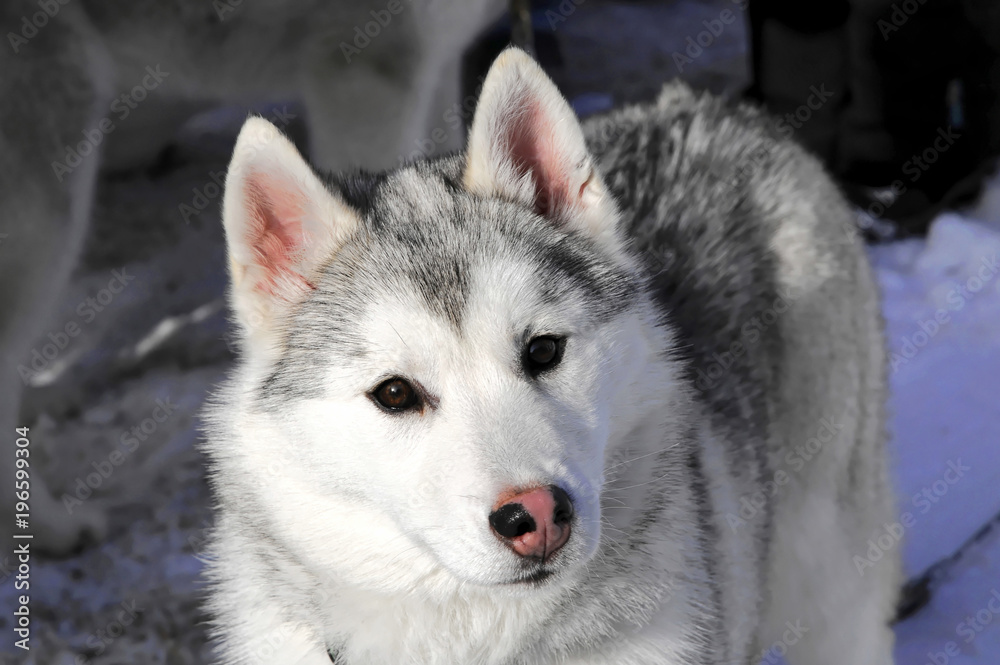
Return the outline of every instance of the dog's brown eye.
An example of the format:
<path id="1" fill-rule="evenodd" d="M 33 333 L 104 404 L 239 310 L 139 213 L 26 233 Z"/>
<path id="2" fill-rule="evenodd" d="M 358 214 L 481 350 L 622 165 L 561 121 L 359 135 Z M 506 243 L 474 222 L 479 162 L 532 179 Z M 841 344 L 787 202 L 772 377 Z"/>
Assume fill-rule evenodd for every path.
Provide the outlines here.
<path id="1" fill-rule="evenodd" d="M 529 374 L 534 376 L 557 365 L 561 358 L 562 346 L 563 339 L 550 336 L 540 336 L 530 340 L 525 348 L 524 355 L 524 365 Z"/>
<path id="2" fill-rule="evenodd" d="M 419 399 L 417 392 L 412 385 L 403 379 L 397 377 L 389 379 L 378 385 L 371 394 L 372 398 L 383 408 L 392 412 L 401 412 L 417 406 Z"/>

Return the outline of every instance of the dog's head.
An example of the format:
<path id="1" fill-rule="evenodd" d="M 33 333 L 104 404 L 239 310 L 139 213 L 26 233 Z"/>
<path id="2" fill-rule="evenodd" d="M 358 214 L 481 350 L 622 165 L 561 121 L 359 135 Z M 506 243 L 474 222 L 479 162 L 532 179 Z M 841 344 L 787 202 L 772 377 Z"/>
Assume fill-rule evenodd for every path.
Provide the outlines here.
<path id="1" fill-rule="evenodd" d="M 286 523 L 273 528 L 295 529 L 301 546 L 364 583 L 412 584 L 414 577 L 442 576 L 468 583 L 535 588 L 571 574 L 595 553 L 601 536 L 601 494 L 609 451 L 656 411 L 669 387 L 659 371 L 665 336 L 657 326 L 637 268 L 617 230 L 619 213 L 587 151 L 579 122 L 555 87 L 526 55 L 510 49 L 495 63 L 484 84 L 465 154 L 380 175 L 324 180 L 315 174 L 283 136 L 262 119 L 249 119 L 239 138 L 227 180 L 224 214 L 232 277 L 231 302 L 242 334 L 248 406 L 240 424 L 247 450 L 230 453 L 259 485 L 256 491 Z"/>

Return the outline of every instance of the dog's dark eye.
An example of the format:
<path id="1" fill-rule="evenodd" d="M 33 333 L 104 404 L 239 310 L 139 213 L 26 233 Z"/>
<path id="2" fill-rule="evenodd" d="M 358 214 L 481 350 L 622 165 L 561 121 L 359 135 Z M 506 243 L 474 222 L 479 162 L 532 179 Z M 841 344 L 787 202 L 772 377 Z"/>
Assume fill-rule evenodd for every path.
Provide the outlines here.
<path id="1" fill-rule="evenodd" d="M 403 379 L 396 377 L 387 380 L 380 384 L 372 391 L 371 396 L 378 405 L 391 412 L 401 412 L 411 409 L 419 404 L 419 395 L 412 385 Z"/>
<path id="2" fill-rule="evenodd" d="M 540 336 L 530 340 L 524 350 L 523 360 L 525 368 L 530 375 L 534 376 L 557 365 L 561 359 L 563 343 L 563 339 L 551 336 Z"/>

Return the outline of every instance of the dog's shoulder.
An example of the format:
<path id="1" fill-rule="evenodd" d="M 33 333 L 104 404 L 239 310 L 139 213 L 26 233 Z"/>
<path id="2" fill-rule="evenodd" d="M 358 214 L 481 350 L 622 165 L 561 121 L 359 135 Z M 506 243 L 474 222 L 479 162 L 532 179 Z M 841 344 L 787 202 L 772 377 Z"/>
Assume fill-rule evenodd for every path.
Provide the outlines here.
<path id="1" fill-rule="evenodd" d="M 858 255 L 847 206 L 818 162 L 787 136 L 791 129 L 752 106 L 694 92 L 683 83 L 670 83 L 653 103 L 628 107 L 589 120 L 584 124 L 589 146 L 623 212 L 622 230 L 647 264 L 655 297 L 678 334 L 677 352 L 686 359 L 690 379 L 712 410 L 734 423 L 748 424 L 752 435 L 764 435 L 784 368 L 790 327 L 786 314 L 799 296 L 798 287 L 846 269 Z"/>

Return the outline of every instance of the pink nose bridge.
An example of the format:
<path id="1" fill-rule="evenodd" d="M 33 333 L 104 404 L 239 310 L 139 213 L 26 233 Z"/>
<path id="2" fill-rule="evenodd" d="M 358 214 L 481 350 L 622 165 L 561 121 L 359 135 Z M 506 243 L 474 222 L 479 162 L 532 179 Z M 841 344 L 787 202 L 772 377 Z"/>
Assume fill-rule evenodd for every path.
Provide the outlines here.
<path id="1" fill-rule="evenodd" d="M 566 543 L 570 535 L 571 505 L 565 491 L 551 486 L 534 489 L 516 494 L 500 502 L 489 518 L 495 532 L 502 537 L 511 549 L 522 557 L 546 561 Z"/>

